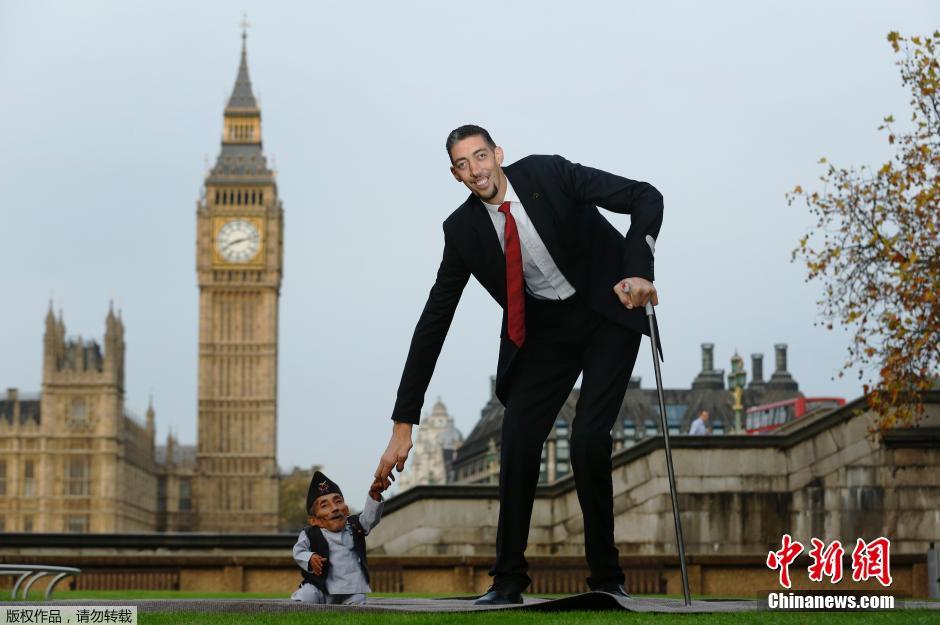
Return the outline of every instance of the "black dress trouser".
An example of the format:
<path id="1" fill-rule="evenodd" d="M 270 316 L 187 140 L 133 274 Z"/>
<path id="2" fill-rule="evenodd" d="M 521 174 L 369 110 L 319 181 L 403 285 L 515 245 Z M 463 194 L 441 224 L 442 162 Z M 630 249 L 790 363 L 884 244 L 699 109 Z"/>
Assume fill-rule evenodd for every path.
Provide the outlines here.
<path id="1" fill-rule="evenodd" d="M 611 461 L 612 445 L 611 430 L 618 415 L 639 348 L 641 334 L 610 321 L 588 308 L 578 294 L 564 301 L 538 300 L 526 295 L 526 341 L 513 360 L 502 428 L 499 489 L 500 503 L 495 565 L 490 574 L 494 576 L 494 586 L 501 589 L 524 590 L 530 583 L 525 554 L 543 445 L 575 383 L 583 371 L 583 378 L 570 440 L 570 459 L 584 522 L 585 553 L 591 574 L 587 581 L 591 588 L 625 581 L 614 540 Z"/>

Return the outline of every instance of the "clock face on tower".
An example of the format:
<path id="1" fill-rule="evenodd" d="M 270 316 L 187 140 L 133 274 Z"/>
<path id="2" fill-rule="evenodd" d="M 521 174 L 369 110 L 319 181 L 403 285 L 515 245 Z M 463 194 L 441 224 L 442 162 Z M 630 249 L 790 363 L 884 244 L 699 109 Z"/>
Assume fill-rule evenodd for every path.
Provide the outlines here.
<path id="1" fill-rule="evenodd" d="M 261 239 L 259 231 L 256 225 L 250 221 L 242 219 L 235 219 L 225 222 L 218 231 L 216 241 L 216 248 L 219 256 L 227 262 L 236 263 L 245 263 L 250 261 L 257 255 L 261 245 Z"/>

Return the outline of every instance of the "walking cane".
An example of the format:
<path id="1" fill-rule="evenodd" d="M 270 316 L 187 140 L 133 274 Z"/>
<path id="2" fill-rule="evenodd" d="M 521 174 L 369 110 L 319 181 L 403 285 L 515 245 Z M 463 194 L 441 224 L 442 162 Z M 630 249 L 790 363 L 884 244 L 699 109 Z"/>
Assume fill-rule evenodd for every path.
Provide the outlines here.
<path id="1" fill-rule="evenodd" d="M 666 418 L 665 406 L 658 350 L 657 346 L 658 340 L 656 329 L 654 308 L 651 300 L 645 306 L 646 313 L 649 323 L 652 352 L 658 395 L 661 422 L 665 448 L 668 475 L 679 555 L 685 605 L 690 607 L 691 601 L 687 569 L 684 548 L 684 541 L 679 512 L 674 470 L 669 439 L 668 426 Z M 647 236 L 647 241 L 652 250 L 654 246 Z M 628 292 L 628 288 L 623 288 L 624 292 Z"/>
<path id="2" fill-rule="evenodd" d="M 690 607 L 691 601 L 687 569 L 684 548 L 684 542 L 679 511 L 673 463 L 666 416 L 663 389 L 657 345 L 658 340 L 654 318 L 654 310 L 652 302 L 648 301 L 645 308 L 650 328 L 650 334 L 655 374 L 656 379 L 661 420 L 667 464 L 668 475 L 679 555 L 685 605 Z"/>

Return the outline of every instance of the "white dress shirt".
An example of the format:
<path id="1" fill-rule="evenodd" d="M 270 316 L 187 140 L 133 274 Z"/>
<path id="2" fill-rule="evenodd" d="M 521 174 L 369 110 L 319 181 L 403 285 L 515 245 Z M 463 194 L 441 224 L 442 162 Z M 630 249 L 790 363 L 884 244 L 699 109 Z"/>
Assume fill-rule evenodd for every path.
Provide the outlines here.
<path id="1" fill-rule="evenodd" d="M 527 293 L 538 299 L 554 300 L 567 299 L 576 292 L 558 268 L 509 182 L 506 177 L 506 192 L 504 200 L 510 202 L 510 211 L 515 221 L 520 241 L 524 277 Z M 505 251 L 505 215 L 499 211 L 500 204 L 494 205 L 483 202 L 497 232 L 501 248 Z"/>

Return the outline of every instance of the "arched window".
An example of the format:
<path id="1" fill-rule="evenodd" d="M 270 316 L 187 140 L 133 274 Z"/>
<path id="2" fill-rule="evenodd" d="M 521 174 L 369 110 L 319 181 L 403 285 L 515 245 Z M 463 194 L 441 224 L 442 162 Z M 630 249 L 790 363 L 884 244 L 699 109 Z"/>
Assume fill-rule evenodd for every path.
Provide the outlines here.
<path id="1" fill-rule="evenodd" d="M 73 457 L 68 460 L 66 484 L 66 495 L 77 496 L 86 496 L 90 494 L 89 481 L 89 461 L 87 457 Z"/>
<path id="2" fill-rule="evenodd" d="M 87 413 L 86 403 L 84 398 L 73 398 L 71 406 L 71 421 L 74 423 L 84 423 L 86 420 L 86 411 Z"/>
<path id="3" fill-rule="evenodd" d="M 35 465 L 33 460 L 29 459 L 28 460 L 24 460 L 22 486 L 22 495 L 25 497 L 30 497 L 35 496 L 36 492 L 35 485 Z"/>

